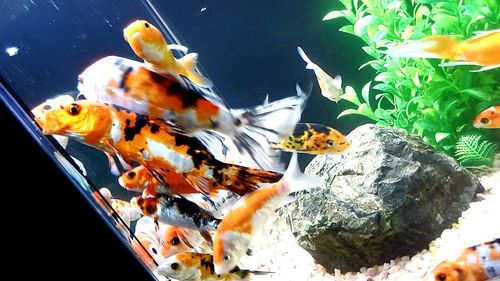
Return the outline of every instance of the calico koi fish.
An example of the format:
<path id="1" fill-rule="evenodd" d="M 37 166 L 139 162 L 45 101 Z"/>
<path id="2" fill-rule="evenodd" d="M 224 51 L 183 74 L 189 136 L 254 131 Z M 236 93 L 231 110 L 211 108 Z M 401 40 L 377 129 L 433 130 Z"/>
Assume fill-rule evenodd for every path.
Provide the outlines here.
<path id="1" fill-rule="evenodd" d="M 271 148 L 292 152 L 294 151 L 311 154 L 323 154 L 338 153 L 343 151 L 349 147 L 349 143 L 343 134 L 332 128 L 323 125 L 311 123 L 298 123 L 291 135 L 284 139 L 279 143 L 275 144 L 271 144 Z"/>
<path id="2" fill-rule="evenodd" d="M 195 188 L 201 192 L 209 194 L 212 188 L 222 184 L 226 189 L 241 195 L 245 194 L 255 189 L 258 183 L 277 182 L 282 174 L 223 163 L 214 158 L 208 151 L 204 145 L 196 139 L 176 132 L 164 121 L 159 119 L 154 119 L 125 110 L 120 110 L 112 105 L 84 100 L 80 100 L 46 112 L 36 118 L 37 123 L 42 127 L 45 134 L 65 135 L 106 152 L 121 155 L 127 160 L 138 162 L 148 168 L 162 184 L 166 183 L 165 177 L 171 172 L 182 174 Z"/>
<path id="3" fill-rule="evenodd" d="M 317 64 L 313 63 L 301 48 L 297 47 L 298 52 L 302 59 L 307 63 L 306 68 L 313 70 L 315 74 L 323 96 L 337 103 L 340 99 L 340 97 L 343 93 L 342 86 L 342 81 L 341 76 L 338 75 L 333 78 L 329 75 L 321 68 Z"/>
<path id="4" fill-rule="evenodd" d="M 134 235 L 135 239 L 132 239 L 132 247 L 141 260 L 148 266 L 152 265 L 156 262 L 157 263 L 163 261 L 163 257 L 160 254 L 161 248 L 157 231 L 155 223 L 152 218 L 146 217 L 141 217 L 136 224 Z"/>
<path id="5" fill-rule="evenodd" d="M 441 35 L 435 35 L 424 38 L 418 41 L 407 42 L 394 48 L 389 49 L 385 53 L 391 56 L 398 57 L 427 58 L 436 58 L 453 60 L 456 62 L 444 63 L 439 66 L 475 65 L 484 66 L 476 71 L 485 71 L 500 67 L 500 29 L 480 32 L 477 36 L 461 42 L 455 40 L 449 37 Z"/>
<path id="6" fill-rule="evenodd" d="M 140 210 L 143 215 L 151 217 L 162 223 L 189 229 L 199 230 L 201 235 L 211 244 L 212 239 L 209 231 L 215 231 L 221 220 L 215 218 L 211 214 L 194 203 L 182 197 L 176 197 L 169 195 L 163 194 L 156 197 L 143 198 L 142 196 L 138 196 L 132 199 L 132 204 L 136 206 Z"/>
<path id="7" fill-rule="evenodd" d="M 477 115 L 473 122 L 473 126 L 477 128 L 481 128 L 492 129 L 500 128 L 500 105 L 496 105 L 489 108 L 483 111 Z"/>
<path id="8" fill-rule="evenodd" d="M 467 248 L 463 251 L 460 257 L 455 261 L 450 261 L 446 260 L 441 263 L 434 269 L 433 273 L 435 281 L 483 281 L 500 276 L 500 237 L 494 240 Z"/>
<path id="9" fill-rule="evenodd" d="M 168 278 L 173 278 L 180 281 L 197 281 L 210 280 L 214 281 L 219 280 L 229 281 L 244 280 L 248 280 L 252 274 L 259 275 L 269 274 L 272 272 L 255 271 L 236 268 L 229 272 L 224 274 L 217 274 L 214 269 L 214 264 L 212 255 L 208 254 L 194 253 L 183 252 L 170 257 L 158 266 L 158 272 L 159 274 Z"/>
<path id="10" fill-rule="evenodd" d="M 219 161 L 224 159 L 223 150 L 224 142 L 232 141 L 241 154 L 242 158 L 248 159 L 246 166 L 257 167 L 262 169 L 279 171 L 281 167 L 279 153 L 268 146 L 270 141 L 277 142 L 291 132 L 300 119 L 308 95 L 297 87 L 298 96 L 287 98 L 249 109 L 229 109 L 219 97 L 208 91 L 195 86 L 187 79 L 178 79 L 171 75 L 161 75 L 146 68 L 143 63 L 114 56 L 110 56 L 99 60 L 87 68 L 79 77 L 78 90 L 89 100 L 111 103 L 153 118 L 161 118 L 171 122 L 182 128 L 183 132 L 200 140 Z M 224 139 L 226 135 L 230 140 Z"/>
<path id="11" fill-rule="evenodd" d="M 154 72 L 165 74 L 183 75 L 196 84 L 203 87 L 211 87 L 212 83 L 208 78 L 204 77 L 195 70 L 197 62 L 198 54 L 194 53 L 190 53 L 179 59 L 175 58 L 172 52 L 173 48 L 187 53 L 187 48 L 179 45 L 168 45 L 159 29 L 150 23 L 144 20 L 136 20 L 125 28 L 123 31 L 124 38 L 130 45 L 135 54 L 146 62 Z"/>
<path id="12" fill-rule="evenodd" d="M 233 207 L 223 219 L 219 225 L 215 234 L 213 250 L 215 271 L 218 274 L 222 274 L 227 273 L 234 269 L 239 262 L 240 258 L 248 251 L 250 244 L 253 238 L 261 234 L 262 230 L 269 221 L 275 211 L 286 199 L 287 195 L 296 191 L 316 187 L 321 185 L 320 180 L 315 177 L 302 174 L 298 165 L 297 157 L 297 153 L 294 151 L 288 169 L 283 177 L 278 183 L 262 186 L 257 190 L 242 197 Z"/>

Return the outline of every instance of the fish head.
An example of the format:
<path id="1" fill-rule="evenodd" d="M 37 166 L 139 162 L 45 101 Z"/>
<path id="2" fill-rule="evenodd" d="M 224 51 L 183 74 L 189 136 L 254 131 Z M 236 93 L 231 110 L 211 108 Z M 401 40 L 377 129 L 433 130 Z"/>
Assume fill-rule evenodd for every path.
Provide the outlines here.
<path id="1" fill-rule="evenodd" d="M 144 59 L 143 49 L 145 44 L 156 44 L 161 45 L 166 44 L 160 30 L 150 23 L 144 20 L 136 20 L 136 21 L 127 26 L 123 31 L 124 38 L 130 45 L 136 55 Z"/>
<path id="2" fill-rule="evenodd" d="M 35 120 L 42 129 L 44 134 L 49 135 L 61 135 L 76 139 L 90 145 L 97 144 L 109 135 L 113 120 L 110 105 L 83 100 L 59 105 L 59 107 L 46 111 L 39 112 L 35 117 Z"/>
<path id="3" fill-rule="evenodd" d="M 152 265 L 155 261 L 159 261 L 163 259 L 158 255 L 160 247 L 157 239 L 151 235 L 147 233 L 139 232 L 136 231 L 135 236 L 136 239 L 132 239 L 132 247 L 134 251 L 139 257 L 147 266 Z"/>
<path id="4" fill-rule="evenodd" d="M 349 142 L 343 134 L 333 128 L 315 124 L 309 124 L 312 126 L 313 132 L 308 140 L 307 147 L 312 148 L 310 153 L 317 154 L 324 154 L 339 153 L 344 151 L 350 146 Z"/>
<path id="5" fill-rule="evenodd" d="M 246 233 L 243 233 L 235 231 L 227 231 L 222 233 L 218 230 L 215 238 L 213 250 L 214 265 L 215 273 L 218 274 L 224 274 L 229 272 L 235 268 L 239 263 L 241 257 L 246 254 L 250 244 L 250 235 Z"/>
<path id="6" fill-rule="evenodd" d="M 150 197 L 145 198 L 142 196 L 139 196 L 132 198 L 130 202 L 132 206 L 138 209 L 143 215 L 147 216 L 151 216 L 155 214 L 158 208 L 158 204 L 159 200 L 158 198 Z"/>
<path id="7" fill-rule="evenodd" d="M 162 245 L 160 253 L 164 257 L 169 257 L 178 253 L 192 251 L 192 249 L 185 244 L 182 240 L 178 233 L 178 227 L 166 225 L 162 232 Z"/>
<path id="8" fill-rule="evenodd" d="M 493 106 L 483 111 L 477 115 L 473 122 L 473 126 L 477 128 L 487 128 L 491 129 L 496 128 L 500 128 L 500 106 Z"/>
<path id="9" fill-rule="evenodd" d="M 466 277 L 467 273 L 462 266 L 456 263 L 448 261 L 442 261 L 433 271 L 433 273 L 434 281 L 452 281 L 471 280 Z"/>
<path id="10" fill-rule="evenodd" d="M 179 280 L 200 280 L 201 274 L 200 263 L 198 259 L 198 254 L 194 253 L 183 252 L 172 256 L 168 258 L 162 263 L 158 267 L 158 273 L 163 276 Z"/>
<path id="11" fill-rule="evenodd" d="M 44 114 L 48 111 L 55 108 L 59 108 L 61 104 L 63 104 L 70 103 L 74 101 L 73 97 L 69 95 L 61 95 L 54 98 L 50 99 L 49 99 L 32 109 L 32 113 L 36 116 L 40 116 Z M 63 148 L 66 148 L 68 142 L 68 138 L 63 136 L 54 136 L 55 138 Z"/>
<path id="12" fill-rule="evenodd" d="M 151 176 L 147 170 L 144 166 L 139 166 L 123 173 L 118 179 L 119 184 L 124 188 L 128 190 L 134 190 L 141 191 L 145 189 L 150 182 Z"/>

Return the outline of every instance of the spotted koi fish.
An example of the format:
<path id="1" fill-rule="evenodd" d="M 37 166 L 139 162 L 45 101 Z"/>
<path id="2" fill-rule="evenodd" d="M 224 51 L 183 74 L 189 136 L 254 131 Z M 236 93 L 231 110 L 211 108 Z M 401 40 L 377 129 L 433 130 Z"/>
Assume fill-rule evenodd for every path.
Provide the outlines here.
<path id="1" fill-rule="evenodd" d="M 213 257 L 209 254 L 193 253 L 185 252 L 177 254 L 166 259 L 163 263 L 159 265 L 158 270 L 159 274 L 168 278 L 173 278 L 180 281 L 199 281 L 210 280 L 214 281 L 219 280 L 229 281 L 244 280 L 249 280 L 252 274 L 259 275 L 269 274 L 272 272 L 255 271 L 236 268 L 229 272 L 224 274 L 217 274 L 214 269 Z"/>
<path id="2" fill-rule="evenodd" d="M 500 276 L 500 239 L 498 238 L 494 240 L 467 248 L 463 251 L 460 257 L 455 261 L 450 261 L 446 260 L 441 263 L 434 269 L 433 273 L 435 281 L 483 281 Z"/>
<path id="3" fill-rule="evenodd" d="M 198 138 L 210 151 L 216 159 L 223 161 L 224 157 L 223 152 L 224 142 L 233 141 L 243 159 L 247 159 L 245 166 L 256 167 L 266 170 L 280 171 L 281 167 L 279 152 L 270 148 L 269 142 L 277 142 L 291 132 L 299 120 L 308 95 L 297 87 L 298 96 L 287 98 L 249 109 L 229 109 L 220 98 L 207 90 L 195 86 L 187 79 L 179 79 L 174 76 L 166 74 L 162 75 L 148 69 L 143 63 L 115 56 L 110 56 L 99 60 L 87 68 L 79 77 L 78 89 L 88 100 L 106 102 L 120 106 L 141 114 L 156 118 L 161 118 L 176 124 L 188 135 Z"/>
<path id="4" fill-rule="evenodd" d="M 241 257 L 246 254 L 254 237 L 261 235 L 262 230 L 269 222 L 276 209 L 287 199 L 288 194 L 299 190 L 316 187 L 321 185 L 320 181 L 317 177 L 302 174 L 298 165 L 297 158 L 297 153 L 294 152 L 291 159 L 289 166 L 283 178 L 277 183 L 263 186 L 255 191 L 242 197 L 238 201 L 223 219 L 219 225 L 215 234 L 213 251 L 215 271 L 218 274 L 224 274 L 229 272 L 237 266 Z"/>
<path id="5" fill-rule="evenodd" d="M 482 128 L 491 129 L 500 128 L 500 105 L 496 105 L 489 108 L 483 111 L 477 115 L 473 122 L 473 126 L 477 128 Z"/>
<path id="6" fill-rule="evenodd" d="M 68 136 L 88 145 L 92 146 L 108 153 L 119 154 L 127 160 L 138 162 L 148 168 L 162 184 L 166 185 L 166 177 L 172 172 L 183 175 L 195 188 L 204 193 L 209 194 L 212 187 L 220 185 L 233 192 L 242 195 L 256 189 L 257 184 L 262 183 L 276 182 L 281 178 L 281 174 L 220 162 L 211 155 L 203 144 L 196 139 L 174 131 L 165 121 L 148 117 L 125 110 L 121 110 L 112 105 L 84 100 L 80 100 L 46 112 L 36 118 L 37 123 L 41 126 L 45 134 L 54 134 Z"/>
<path id="7" fill-rule="evenodd" d="M 136 20 L 123 30 L 124 39 L 128 42 L 136 55 L 144 60 L 155 72 L 168 74 L 181 75 L 186 77 L 196 84 L 203 87 L 211 87 L 212 83 L 209 79 L 196 72 L 195 68 L 197 63 L 198 54 L 194 53 L 190 53 L 177 60 L 174 56 L 171 50 L 175 49 L 187 52 L 187 47 L 176 45 L 168 45 L 165 40 L 159 29 L 154 26 L 150 23 L 144 20 Z"/>
<path id="8" fill-rule="evenodd" d="M 332 128 L 323 125 L 311 123 L 298 123 L 291 135 L 284 139 L 279 143 L 275 144 L 271 144 L 271 148 L 294 152 L 292 151 L 311 154 L 323 154 L 338 153 L 343 151 L 349 147 L 349 143 L 343 134 Z"/>

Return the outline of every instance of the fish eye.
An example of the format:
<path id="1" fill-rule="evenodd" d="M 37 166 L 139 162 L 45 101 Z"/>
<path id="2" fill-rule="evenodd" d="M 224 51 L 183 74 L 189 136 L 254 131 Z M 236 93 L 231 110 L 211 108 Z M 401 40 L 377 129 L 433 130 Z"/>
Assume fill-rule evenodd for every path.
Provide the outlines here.
<path id="1" fill-rule="evenodd" d="M 179 264 L 175 262 L 171 264 L 171 269 L 175 270 L 179 269 Z"/>
<path id="2" fill-rule="evenodd" d="M 150 24 L 149 26 L 149 23 L 145 22 L 144 25 L 146 28 L 149 28 Z"/>
<path id="3" fill-rule="evenodd" d="M 180 243 L 180 239 L 177 237 L 175 237 L 171 239 L 171 244 L 174 245 L 178 245 Z"/>
<path id="4" fill-rule="evenodd" d="M 489 123 L 489 119 L 487 118 L 481 118 L 480 121 L 482 124 L 488 124 Z"/>
<path id="5" fill-rule="evenodd" d="M 230 256 L 228 255 L 224 255 L 223 258 L 224 261 L 229 261 L 230 260 Z"/>
<path id="6" fill-rule="evenodd" d="M 128 173 L 127 176 L 129 179 L 134 179 L 136 175 L 137 174 L 133 171 L 132 171 Z"/>
<path id="7" fill-rule="evenodd" d="M 335 142 L 332 140 L 327 140 L 327 145 L 331 147 L 335 146 Z"/>
<path id="8" fill-rule="evenodd" d="M 51 106 L 47 104 L 47 106 L 46 104 L 43 108 L 43 110 L 50 110 L 52 107 Z"/>
<path id="9" fill-rule="evenodd" d="M 436 278 L 437 281 L 444 281 L 448 278 L 447 277 L 445 273 L 441 273 L 437 275 Z"/>
<path id="10" fill-rule="evenodd" d="M 151 250 L 156 256 L 157 252 L 156 248 L 151 248 Z"/>
<path id="11" fill-rule="evenodd" d="M 80 109 L 81 109 L 79 105 L 77 104 L 72 104 L 68 111 L 69 111 L 70 114 L 74 116 L 78 115 L 80 113 Z"/>

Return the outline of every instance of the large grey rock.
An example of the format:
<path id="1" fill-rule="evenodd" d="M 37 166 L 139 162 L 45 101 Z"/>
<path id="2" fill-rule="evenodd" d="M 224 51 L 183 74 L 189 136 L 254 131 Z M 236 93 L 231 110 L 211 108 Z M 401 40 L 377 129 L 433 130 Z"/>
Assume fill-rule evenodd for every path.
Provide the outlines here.
<path id="1" fill-rule="evenodd" d="M 451 157 L 436 152 L 422 142 L 418 137 L 410 135 L 401 129 L 384 128 L 374 125 L 364 125 L 351 132 L 347 137 L 352 146 L 342 154 L 323 156 L 316 156 L 306 169 L 306 173 L 319 175 L 324 181 L 325 185 L 322 189 L 314 189 L 300 194 L 295 202 L 286 207 L 290 216 L 291 227 L 300 245 L 305 249 L 322 265 L 331 273 L 336 268 L 345 271 L 356 271 L 364 266 L 368 267 L 381 264 L 399 256 L 411 255 L 427 247 L 429 243 L 460 217 L 462 211 L 466 210 L 477 191 L 482 190 L 482 186 L 474 176 L 455 162 Z"/>

